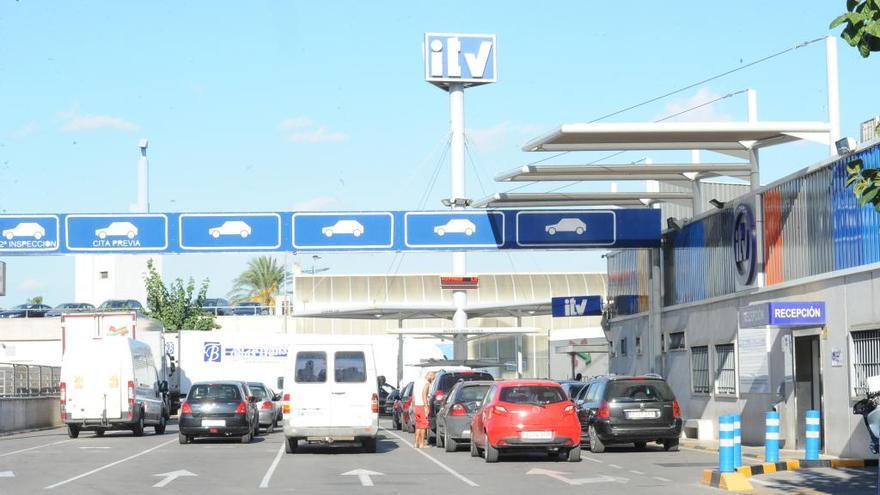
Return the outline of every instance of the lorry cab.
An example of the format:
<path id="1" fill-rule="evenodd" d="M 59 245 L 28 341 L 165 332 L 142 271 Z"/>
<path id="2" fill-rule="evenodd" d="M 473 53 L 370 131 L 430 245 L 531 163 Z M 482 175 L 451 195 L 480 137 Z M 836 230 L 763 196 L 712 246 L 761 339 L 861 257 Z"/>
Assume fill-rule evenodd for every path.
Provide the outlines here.
<path id="1" fill-rule="evenodd" d="M 295 453 L 299 441 L 313 442 L 360 441 L 368 452 L 376 452 L 376 436 L 378 429 L 378 411 L 377 376 L 372 346 L 367 344 L 305 344 L 293 346 L 291 367 L 283 380 L 282 410 L 283 414 L 283 428 L 286 439 L 285 449 L 289 453 Z"/>
<path id="2" fill-rule="evenodd" d="M 71 438 L 77 438 L 82 430 L 94 431 L 99 437 L 109 430 L 131 430 L 135 436 L 142 436 L 146 426 L 153 426 L 157 434 L 164 433 L 169 414 L 167 399 L 167 383 L 159 379 L 150 346 L 143 342 L 123 337 L 112 337 L 82 343 L 67 351 L 62 359 L 61 376 L 61 415 Z"/>

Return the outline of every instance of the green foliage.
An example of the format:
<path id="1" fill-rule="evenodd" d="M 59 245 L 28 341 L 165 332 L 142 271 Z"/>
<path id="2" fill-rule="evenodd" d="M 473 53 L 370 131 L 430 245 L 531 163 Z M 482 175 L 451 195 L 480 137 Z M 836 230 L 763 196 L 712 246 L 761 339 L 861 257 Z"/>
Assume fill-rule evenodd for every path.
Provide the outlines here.
<path id="1" fill-rule="evenodd" d="M 30 298 L 26 301 L 27 303 L 28 304 L 43 304 L 43 296 L 35 296 Z"/>
<path id="2" fill-rule="evenodd" d="M 846 25 L 841 33 L 841 37 L 851 46 L 857 47 L 861 56 L 867 58 L 871 52 L 880 51 L 880 0 L 847 0 L 847 12 L 841 15 L 832 21 L 829 27 L 833 29 L 845 23 Z"/>
<path id="3" fill-rule="evenodd" d="M 214 320 L 215 316 L 202 310 L 205 301 L 209 283 L 208 278 L 204 280 L 197 294 L 195 294 L 195 282 L 191 277 L 185 285 L 181 278 L 174 280 L 167 287 L 153 265 L 152 259 L 147 264 L 149 274 L 145 279 L 147 294 L 147 315 L 161 322 L 165 328 L 167 332 L 177 332 L 181 330 L 211 330 L 218 327 Z"/>
<path id="4" fill-rule="evenodd" d="M 234 280 L 233 289 L 228 295 L 233 305 L 243 301 L 256 301 L 265 306 L 273 306 L 275 297 L 290 278 L 290 274 L 285 267 L 279 264 L 274 258 L 267 256 L 262 256 L 251 259 L 248 263 L 248 268 Z"/>
<path id="5" fill-rule="evenodd" d="M 859 159 L 855 159 L 847 164 L 846 169 L 848 176 L 846 183 L 846 187 L 853 187 L 853 193 L 857 199 L 859 207 L 869 204 L 873 205 L 876 212 L 880 213 L 880 169 L 876 168 L 864 168 L 863 160 Z"/>

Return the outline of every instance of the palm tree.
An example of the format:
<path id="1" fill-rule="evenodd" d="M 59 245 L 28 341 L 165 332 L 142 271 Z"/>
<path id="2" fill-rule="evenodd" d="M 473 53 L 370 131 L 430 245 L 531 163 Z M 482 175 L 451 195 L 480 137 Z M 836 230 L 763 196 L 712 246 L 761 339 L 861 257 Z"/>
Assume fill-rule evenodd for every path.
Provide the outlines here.
<path id="1" fill-rule="evenodd" d="M 261 256 L 251 259 L 248 263 L 248 268 L 235 279 L 229 297 L 234 304 L 246 300 L 259 302 L 265 306 L 272 306 L 276 295 L 289 279 L 290 275 L 286 268 L 277 262 L 275 258 L 267 256 Z"/>

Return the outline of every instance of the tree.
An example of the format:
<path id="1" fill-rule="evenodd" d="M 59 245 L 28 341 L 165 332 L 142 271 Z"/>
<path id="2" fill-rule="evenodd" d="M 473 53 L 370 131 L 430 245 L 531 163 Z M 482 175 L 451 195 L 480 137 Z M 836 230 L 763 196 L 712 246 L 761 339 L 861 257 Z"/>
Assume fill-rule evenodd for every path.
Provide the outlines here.
<path id="1" fill-rule="evenodd" d="M 166 287 L 161 277 L 154 267 L 151 259 L 147 262 L 148 274 L 145 280 L 147 293 L 147 315 L 161 322 L 168 332 L 177 332 L 181 330 L 210 330 L 220 327 L 214 322 L 215 315 L 207 313 L 202 310 L 205 301 L 209 283 L 208 278 L 203 281 L 197 294 L 195 294 L 195 283 L 192 276 L 185 285 L 183 279 L 177 278 Z"/>
<path id="2" fill-rule="evenodd" d="M 850 46 L 857 47 L 861 56 L 867 58 L 871 52 L 880 51 L 880 0 L 847 0 L 847 12 L 834 19 L 829 26 L 831 30 L 845 23 L 846 27 L 842 31 L 841 36 Z"/>
<path id="3" fill-rule="evenodd" d="M 29 298 L 27 301 L 28 304 L 43 304 L 43 296 L 36 296 Z"/>
<path id="4" fill-rule="evenodd" d="M 880 169 L 876 168 L 865 168 L 864 163 L 862 159 L 854 159 L 846 165 L 846 169 L 848 176 L 846 183 L 846 187 L 853 186 L 853 194 L 857 199 L 859 208 L 867 204 L 871 204 L 878 213 L 880 213 Z"/>
<path id="5" fill-rule="evenodd" d="M 276 295 L 290 278 L 290 273 L 272 257 L 266 256 L 262 256 L 251 259 L 248 263 L 248 268 L 234 280 L 233 287 L 228 296 L 234 304 L 246 300 L 259 302 L 265 306 L 272 306 Z"/>

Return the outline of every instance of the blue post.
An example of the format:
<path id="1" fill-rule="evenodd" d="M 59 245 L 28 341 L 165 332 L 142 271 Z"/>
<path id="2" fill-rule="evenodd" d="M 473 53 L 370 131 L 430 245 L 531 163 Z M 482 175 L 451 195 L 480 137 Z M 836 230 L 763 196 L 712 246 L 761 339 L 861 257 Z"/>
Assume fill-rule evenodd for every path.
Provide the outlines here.
<path id="1" fill-rule="evenodd" d="M 779 412 L 771 411 L 766 413 L 765 447 L 765 462 L 770 462 L 775 463 L 779 461 L 779 448 L 780 416 Z"/>
<path id="2" fill-rule="evenodd" d="M 805 460 L 818 460 L 821 440 L 821 423 L 820 412 L 816 410 L 808 410 L 805 414 L 805 419 L 806 423 L 805 428 L 806 439 L 805 450 Z"/>
<path id="3" fill-rule="evenodd" d="M 733 416 L 729 415 L 719 417 L 719 471 L 723 473 L 735 471 L 733 455 L 734 429 L 734 423 Z"/>
<path id="4" fill-rule="evenodd" d="M 734 429 L 733 460 L 734 468 L 738 468 L 742 466 L 741 437 L 741 414 L 733 414 Z"/>

